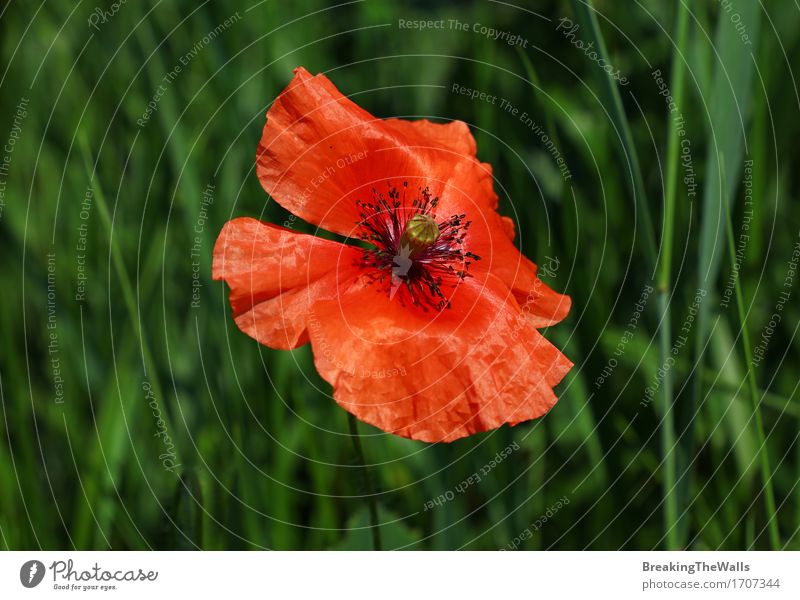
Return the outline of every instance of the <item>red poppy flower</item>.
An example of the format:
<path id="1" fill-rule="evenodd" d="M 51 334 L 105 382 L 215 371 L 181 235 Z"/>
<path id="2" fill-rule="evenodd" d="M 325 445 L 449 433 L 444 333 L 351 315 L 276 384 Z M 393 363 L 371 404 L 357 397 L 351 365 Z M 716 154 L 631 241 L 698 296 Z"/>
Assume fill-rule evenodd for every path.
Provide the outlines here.
<path id="1" fill-rule="evenodd" d="M 511 219 L 498 215 L 491 166 L 476 160 L 476 143 L 463 121 L 438 124 L 423 120 L 377 119 L 341 94 L 327 77 L 298 68 L 292 81 L 271 106 L 257 153 L 257 174 L 266 192 L 291 213 L 318 227 L 350 239 L 342 244 L 246 217 L 226 223 L 213 250 L 213 278 L 227 281 L 235 322 L 241 330 L 269 348 L 293 349 L 310 341 L 317 370 L 333 387 L 333 399 L 360 419 L 390 433 L 425 441 L 450 441 L 471 434 L 540 417 L 557 402 L 552 389 L 573 365 L 536 330 L 561 321 L 569 313 L 570 299 L 553 291 L 537 278 L 537 266 L 519 253 L 513 243 L 515 232 Z"/>

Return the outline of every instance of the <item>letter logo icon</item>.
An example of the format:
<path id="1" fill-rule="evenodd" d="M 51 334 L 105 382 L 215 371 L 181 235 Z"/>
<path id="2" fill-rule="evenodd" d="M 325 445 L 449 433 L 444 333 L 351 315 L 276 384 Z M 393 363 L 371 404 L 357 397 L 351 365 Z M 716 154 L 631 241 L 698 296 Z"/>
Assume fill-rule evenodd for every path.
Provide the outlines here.
<path id="1" fill-rule="evenodd" d="M 33 588 L 40 584 L 44 577 L 45 573 L 45 567 L 43 563 L 37 560 L 30 560 L 23 564 L 20 570 L 20 580 L 23 586 L 27 588 Z"/>

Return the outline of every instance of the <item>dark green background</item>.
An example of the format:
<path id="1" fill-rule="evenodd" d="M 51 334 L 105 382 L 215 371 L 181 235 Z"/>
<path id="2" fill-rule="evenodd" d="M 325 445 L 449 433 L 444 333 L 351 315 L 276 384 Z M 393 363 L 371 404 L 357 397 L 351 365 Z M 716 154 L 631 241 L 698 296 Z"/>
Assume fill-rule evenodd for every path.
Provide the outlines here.
<path id="1" fill-rule="evenodd" d="M 623 120 L 600 68 L 556 30 L 560 17 L 579 22 L 581 2 L 536 2 L 535 11 L 489 2 L 353 2 L 331 7 L 319 2 L 264 2 L 248 12 L 251 2 L 128 2 L 96 32 L 86 20 L 107 3 L 8 2 L 0 17 L 2 141 L 17 130 L 0 213 L 0 409 L 0 547 L 11 549 L 283 548 L 289 549 L 370 548 L 367 505 L 344 414 L 313 367 L 310 348 L 272 352 L 239 332 L 231 320 L 224 285 L 210 281 L 210 250 L 223 223 L 236 215 L 282 223 L 289 216 L 265 195 L 252 168 L 266 109 L 299 64 L 328 75 L 340 89 L 376 116 L 465 120 L 477 137 L 479 158 L 494 165 L 502 211 L 515 217 L 522 251 L 538 263 L 557 257 L 558 269 L 544 279 L 574 299 L 570 318 L 545 332 L 577 365 L 557 390 L 561 400 L 544 419 L 443 445 L 424 445 L 359 426 L 377 489 L 385 548 L 558 549 L 744 548 L 799 547 L 800 475 L 797 324 L 800 283 L 783 287 L 800 227 L 797 161 L 800 12 L 792 2 L 732 2 L 755 44 L 743 45 L 729 14 L 719 2 L 694 1 L 681 52 L 673 46 L 679 2 L 595 2 L 610 62 L 631 80 L 619 90 Z M 698 188 L 691 199 L 667 140 L 672 123 L 651 73 L 660 68 L 672 90 L 671 67 L 676 56 L 687 65 L 682 111 Z M 729 214 L 737 244 L 744 212 L 743 160 L 753 160 L 753 219 L 741 266 L 742 301 L 719 306 L 732 266 L 724 229 Z M 573 176 L 565 182 L 540 138 L 499 107 L 451 93 L 453 83 L 495 94 L 530 114 L 556 142 Z M 519 34 L 529 43 L 518 49 L 469 30 L 414 31 L 398 28 L 398 19 L 457 19 Z M 687 342 L 652 403 L 640 403 L 686 319 L 698 286 L 709 290 Z M 671 238 L 670 287 L 653 291 L 621 357 L 614 354 L 645 286 L 653 285 L 654 255 Z M 750 386 L 746 358 L 760 343 L 782 290 L 791 293 Z M 136 125 L 165 77 L 199 43 L 196 55 L 166 88 L 145 126 Z M 520 447 L 463 493 L 455 488 L 513 442 Z M 676 163 L 673 235 L 663 236 L 669 161 Z M 193 236 L 199 235 L 200 304 L 192 308 Z M 170 436 L 180 468 L 165 470 L 159 427 Z M 621 142 L 629 126 L 643 182 L 634 200 L 635 164 Z M 55 329 L 48 329 L 48 253 L 54 254 L 52 287 Z M 215 185 L 207 220 L 195 235 L 205 187 Z M 200 40 L 237 11 L 242 17 L 206 45 Z M 88 279 L 85 300 L 75 300 L 81 254 Z M 58 359 L 65 400 L 55 402 L 53 357 Z M 665 336 L 659 302 L 670 297 L 671 330 Z M 753 398 L 758 402 L 768 453 L 762 455 Z M 149 384 L 165 423 L 158 424 L 144 389 Z M 426 511 L 424 504 L 450 491 L 454 499 Z M 743 341 L 738 306 L 746 316 L 750 346 Z M 597 380 L 612 358 L 619 362 L 603 384 Z M 765 497 L 764 472 L 775 494 L 774 509 Z M 80 213 L 88 188 L 93 199 L 87 216 Z M 591 40 L 590 26 L 583 22 L 577 38 Z M 769 521 L 777 523 L 778 543 L 767 534 Z M 84 222 L 87 250 L 77 250 Z M 47 352 L 54 331 L 58 351 Z M 15 108 L 28 98 L 24 118 Z"/>

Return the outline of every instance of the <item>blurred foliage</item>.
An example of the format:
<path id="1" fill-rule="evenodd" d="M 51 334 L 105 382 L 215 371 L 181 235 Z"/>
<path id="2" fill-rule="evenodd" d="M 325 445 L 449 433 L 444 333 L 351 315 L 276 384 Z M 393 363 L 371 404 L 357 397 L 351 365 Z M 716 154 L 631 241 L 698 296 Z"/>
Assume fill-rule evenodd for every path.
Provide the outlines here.
<path id="1" fill-rule="evenodd" d="M 520 549 L 644 549 L 665 547 L 662 418 L 656 404 L 640 404 L 661 363 L 656 337 L 660 323 L 652 295 L 621 354 L 617 351 L 645 286 L 653 285 L 653 266 L 639 247 L 644 229 L 630 192 L 631 175 L 603 94 L 600 68 L 558 30 L 560 18 L 575 19 L 570 3 L 542 1 L 535 9 L 485 2 L 262 2 L 130 2 L 93 28 L 88 20 L 111 4 L 8 2 L 0 14 L 2 65 L 0 131 L 19 133 L 7 162 L 0 228 L 4 289 L 0 319 L 0 548 L 368 549 L 368 516 L 343 411 L 329 398 L 330 388 L 315 372 L 309 347 L 281 353 L 260 346 L 235 329 L 223 286 L 210 280 L 210 255 L 224 221 L 245 214 L 281 224 L 289 215 L 265 195 L 252 168 L 265 112 L 298 65 L 327 74 L 341 90 L 375 115 L 466 121 L 476 136 L 480 158 L 493 164 L 502 211 L 515 219 L 522 251 L 538 263 L 559 260 L 547 283 L 574 298 L 570 319 L 546 333 L 577 365 L 558 389 L 560 401 L 544 419 L 441 446 L 397 438 L 361 424 L 362 441 L 376 482 L 385 547 L 421 549 L 505 549 L 522 535 Z M 756 11 L 761 27 L 752 49 L 755 67 L 743 115 L 744 159 L 753 160 L 753 220 L 740 273 L 752 343 L 759 344 L 782 290 L 791 294 L 756 372 L 780 530 L 786 548 L 800 549 L 800 407 L 797 372 L 798 281 L 784 287 L 800 224 L 796 154 L 800 105 L 793 67 L 800 63 L 800 12 L 790 2 L 771 2 Z M 701 364 L 687 345 L 673 368 L 675 403 L 687 406 L 689 376 L 699 377 L 701 393 L 677 441 L 689 450 L 683 511 L 686 529 L 682 546 L 700 549 L 768 548 L 767 519 L 757 458 L 758 447 L 735 304 L 719 305 L 732 266 L 724 252 L 709 293 L 710 333 Z M 668 79 L 674 51 L 670 42 L 678 2 L 597 2 L 598 20 L 612 64 L 631 80 L 619 91 L 637 150 L 660 248 L 668 109 L 651 75 L 656 68 Z M 714 130 L 716 110 L 739 99 L 725 83 L 743 64 L 714 45 L 716 28 L 735 26 L 720 3 L 691 2 L 684 115 L 699 187 L 719 184 L 718 145 L 731 137 Z M 679 188 L 675 216 L 672 323 L 677 336 L 697 290 L 702 220 L 724 233 L 725 219 Z M 572 176 L 565 181 L 543 140 L 505 109 L 451 92 L 453 83 L 486 91 L 532 117 L 556 141 Z M 729 177 L 735 240 L 745 211 L 741 165 Z M 514 442 L 520 449 L 462 492 L 455 488 Z M 523 36 L 527 46 L 519 49 L 471 30 L 476 23 Z M 401 29 L 399 20 L 445 20 L 442 30 Z M 533 524 L 563 497 L 569 499 L 536 531 Z M 55 402 L 55 359 L 63 383 L 64 402 Z M 234 14 L 233 23 L 205 44 L 202 39 Z M 80 272 L 87 276 L 85 299 L 76 300 Z M 199 272 L 199 306 L 193 307 L 193 272 Z M 202 193 L 213 184 L 205 220 Z M 467 31 L 449 27 L 450 18 L 469 25 Z M 426 503 L 443 495 L 447 501 L 426 510 Z M 163 456 L 174 449 L 174 469 Z"/>

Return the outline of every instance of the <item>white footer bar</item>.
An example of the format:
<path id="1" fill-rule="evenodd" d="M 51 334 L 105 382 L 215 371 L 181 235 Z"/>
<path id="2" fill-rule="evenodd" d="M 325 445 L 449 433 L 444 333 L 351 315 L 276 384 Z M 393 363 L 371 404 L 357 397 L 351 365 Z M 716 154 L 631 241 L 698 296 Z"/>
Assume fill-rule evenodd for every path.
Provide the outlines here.
<path id="1" fill-rule="evenodd" d="M 800 599 L 800 552 L 591 552 L 438 552 L 356 553 L 334 552 L 0 552 L 0 598 L 165 598 L 197 593 L 209 598 L 211 594 L 226 594 L 228 599 L 241 597 L 409 600 L 515 597 L 520 598 L 665 598 L 669 597 Z"/>

